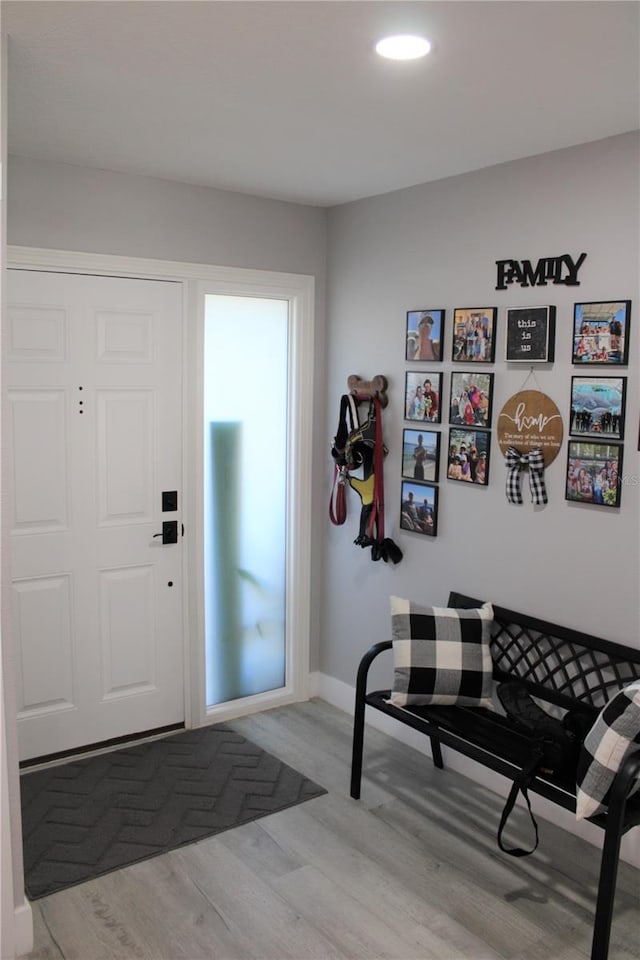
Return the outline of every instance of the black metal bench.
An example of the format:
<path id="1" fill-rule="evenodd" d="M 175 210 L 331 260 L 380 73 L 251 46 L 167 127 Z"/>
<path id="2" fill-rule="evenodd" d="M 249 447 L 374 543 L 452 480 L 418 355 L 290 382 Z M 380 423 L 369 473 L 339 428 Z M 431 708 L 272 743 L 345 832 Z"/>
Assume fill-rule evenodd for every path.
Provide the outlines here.
<path id="1" fill-rule="evenodd" d="M 535 698 L 561 709 L 579 709 L 596 717 L 601 707 L 621 689 L 640 677 L 640 651 L 494 605 L 491 650 L 496 682 L 517 679 L 523 682 Z M 392 648 L 391 640 L 374 644 L 362 658 L 357 674 L 351 784 L 351 797 L 360 799 L 365 715 L 367 705 L 430 737 L 433 765 L 443 768 L 441 743 L 514 781 L 530 757 L 531 742 L 515 730 L 513 724 L 499 713 L 477 708 L 456 707 L 399 707 L 389 703 L 390 689 L 366 692 L 369 667 L 380 654 Z M 628 797 L 630 786 L 640 773 L 640 749 L 626 758 L 613 783 L 607 812 L 589 819 L 605 831 L 595 914 L 591 960 L 607 960 L 621 840 L 627 831 L 640 823 L 640 792 Z M 576 809 L 576 783 L 546 774 L 537 776 L 528 788 L 573 813 Z M 450 607 L 469 608 L 480 606 L 484 602 L 452 591 L 447 602 Z"/>

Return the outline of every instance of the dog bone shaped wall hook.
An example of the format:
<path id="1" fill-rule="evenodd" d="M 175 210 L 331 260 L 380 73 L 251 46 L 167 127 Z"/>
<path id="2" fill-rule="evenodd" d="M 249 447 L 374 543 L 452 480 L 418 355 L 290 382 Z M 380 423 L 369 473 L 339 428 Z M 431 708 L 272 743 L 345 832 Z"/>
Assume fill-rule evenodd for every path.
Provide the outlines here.
<path id="1" fill-rule="evenodd" d="M 382 407 L 385 408 L 388 403 L 387 389 L 388 383 L 387 378 L 382 375 L 376 375 L 370 380 L 364 380 L 356 375 L 349 375 L 347 382 L 348 388 L 351 394 L 358 400 L 365 400 L 377 397 Z"/>

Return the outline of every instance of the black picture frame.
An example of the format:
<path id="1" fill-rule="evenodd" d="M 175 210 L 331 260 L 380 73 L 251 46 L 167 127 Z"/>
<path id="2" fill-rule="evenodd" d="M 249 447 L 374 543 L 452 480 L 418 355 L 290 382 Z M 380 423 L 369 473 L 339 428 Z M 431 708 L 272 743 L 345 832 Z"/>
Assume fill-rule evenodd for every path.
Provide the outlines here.
<path id="1" fill-rule="evenodd" d="M 565 499 L 569 501 L 608 508 L 619 508 L 621 503 L 623 446 L 619 444 L 588 440 L 572 440 L 568 442 L 567 467 L 565 481 Z"/>
<path id="2" fill-rule="evenodd" d="M 469 485 L 488 486 L 489 478 L 491 435 L 490 431 L 473 428 L 461 427 L 450 427 L 449 432 L 449 441 L 447 457 L 447 479 L 458 482 L 463 482 Z"/>
<path id="3" fill-rule="evenodd" d="M 405 420 L 414 422 L 441 423 L 442 391 L 442 372 L 418 371 L 406 371 L 405 378 Z"/>
<path id="4" fill-rule="evenodd" d="M 407 311 L 406 318 L 405 351 L 405 360 L 412 362 L 440 362 L 443 358 L 443 351 L 445 316 L 446 311 L 442 308 L 435 309 L 421 309 Z"/>
<path id="5" fill-rule="evenodd" d="M 459 425 L 471 427 L 490 428 L 491 424 L 493 401 L 493 393 L 494 373 L 475 370 L 473 371 L 451 371 L 449 402 L 449 423 L 453 425 Z"/>
<path id="6" fill-rule="evenodd" d="M 629 332 L 631 313 L 631 300 L 578 302 L 574 304 L 572 355 L 572 364 L 577 365 L 619 366 L 628 364 L 629 346 Z"/>
<path id="7" fill-rule="evenodd" d="M 438 516 L 438 504 L 439 488 L 432 484 L 403 480 L 401 487 L 401 500 L 400 529 L 406 531 L 432 537 L 437 536 Z"/>
<path id="8" fill-rule="evenodd" d="M 538 363 L 554 361 L 555 337 L 555 324 L 556 310 L 554 306 L 507 307 L 505 318 L 505 361 L 510 362 Z"/>
<path id="9" fill-rule="evenodd" d="M 569 421 L 569 432 L 572 436 L 612 441 L 622 441 L 624 437 L 626 402 L 626 386 L 627 380 L 626 376 L 606 377 L 572 376 Z"/>
<path id="10" fill-rule="evenodd" d="M 455 308 L 453 316 L 452 362 L 473 363 L 493 363 L 495 358 L 497 315 L 497 307 L 483 307 L 479 308 Z"/>
<path id="11" fill-rule="evenodd" d="M 404 428 L 403 433 L 402 464 L 401 474 L 403 478 L 433 483 L 437 483 L 439 479 L 439 472 L 441 441 L 441 435 L 438 431 L 410 428 Z"/>

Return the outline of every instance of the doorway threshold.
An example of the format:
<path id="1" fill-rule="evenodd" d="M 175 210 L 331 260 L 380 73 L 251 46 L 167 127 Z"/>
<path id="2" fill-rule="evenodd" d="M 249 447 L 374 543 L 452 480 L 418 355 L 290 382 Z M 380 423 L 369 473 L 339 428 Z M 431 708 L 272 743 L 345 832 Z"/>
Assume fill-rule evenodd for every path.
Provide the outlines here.
<path id="1" fill-rule="evenodd" d="M 179 722 L 170 725 L 129 734 L 80 747 L 71 748 L 66 750 L 22 761 L 18 764 L 20 771 L 31 770 L 36 767 L 46 767 L 78 758 L 84 757 L 90 754 L 105 752 L 122 746 L 133 744 L 142 740 L 148 740 L 157 739 L 185 728 L 185 722 Z"/>

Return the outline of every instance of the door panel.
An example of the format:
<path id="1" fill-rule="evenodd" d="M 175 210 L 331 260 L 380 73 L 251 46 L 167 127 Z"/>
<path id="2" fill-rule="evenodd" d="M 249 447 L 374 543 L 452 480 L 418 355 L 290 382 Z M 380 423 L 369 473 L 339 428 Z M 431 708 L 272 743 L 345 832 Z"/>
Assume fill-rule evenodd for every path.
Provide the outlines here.
<path id="1" fill-rule="evenodd" d="M 18 710 L 24 717 L 42 712 L 49 713 L 75 707 L 71 627 L 72 617 L 70 576 L 60 575 L 13 582 L 13 599 L 14 620 L 21 643 Z M 47 623 L 47 644 L 42 643 L 42 622 Z"/>
<path id="2" fill-rule="evenodd" d="M 153 691 L 156 687 L 155 662 L 156 658 L 154 621 L 153 612 L 155 606 L 154 587 L 154 572 L 151 564 L 99 572 L 100 603 L 100 635 L 103 663 L 103 699 L 135 695 L 143 691 Z"/>
<path id="3" fill-rule="evenodd" d="M 184 721 L 182 602 L 182 541 L 168 546 L 154 535 L 162 530 L 162 491 L 181 488 L 181 287 L 174 283 L 11 270 L 8 282 L 6 392 L 12 464 L 8 480 L 11 509 L 14 626 L 19 653 L 18 731 L 22 760 Z M 180 521 L 179 511 L 168 518 Z"/>
<path id="4" fill-rule="evenodd" d="M 9 303 L 7 310 L 7 356 L 11 360 L 62 362 L 66 359 L 66 311 L 61 308 L 37 306 L 21 306 Z"/>
<path id="5" fill-rule="evenodd" d="M 98 522 L 100 526 L 152 521 L 155 496 L 153 463 L 154 455 L 154 392 L 149 390 L 103 391 L 96 394 L 97 420 L 97 440 L 99 497 Z"/>
<path id="6" fill-rule="evenodd" d="M 13 533 L 27 533 L 31 535 L 66 529 L 68 524 L 68 511 L 67 492 L 69 488 L 67 464 L 67 426 L 65 390 L 36 390 L 10 391 L 8 396 L 9 412 L 10 447 L 13 453 L 12 459 L 13 473 L 12 479 Z M 33 439 L 39 435 L 38 470 L 33 470 Z"/>

